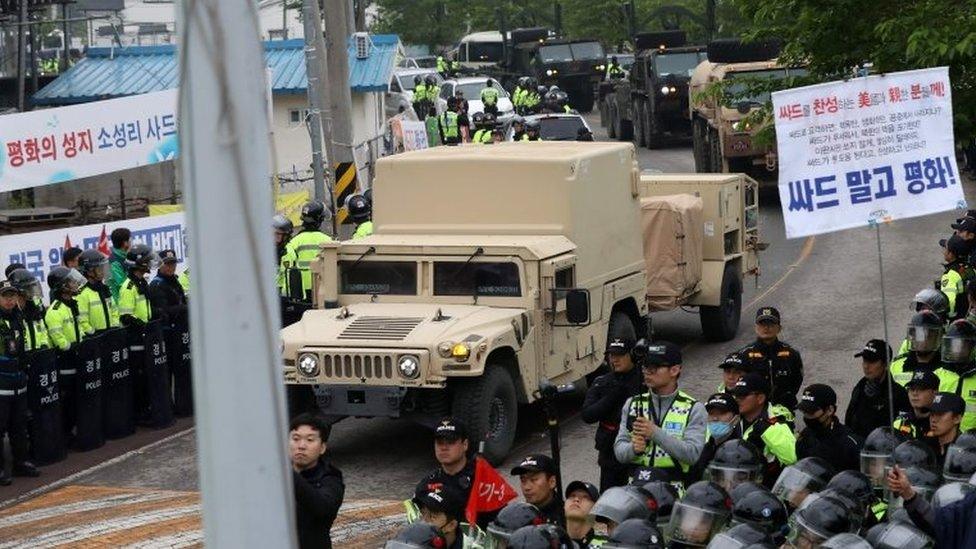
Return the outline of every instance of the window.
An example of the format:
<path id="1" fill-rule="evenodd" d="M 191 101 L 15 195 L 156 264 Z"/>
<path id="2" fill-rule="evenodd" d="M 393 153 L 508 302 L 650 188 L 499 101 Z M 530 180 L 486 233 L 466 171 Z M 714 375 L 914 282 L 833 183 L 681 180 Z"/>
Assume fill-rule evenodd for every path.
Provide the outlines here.
<path id="1" fill-rule="evenodd" d="M 515 263 L 505 262 L 436 262 L 434 266 L 434 295 L 449 296 L 521 297 L 519 271 Z"/>
<path id="2" fill-rule="evenodd" d="M 356 295 L 417 295 L 417 264 L 413 262 L 373 261 L 361 261 L 353 267 L 354 261 L 339 261 L 340 281 L 340 293 Z"/>
<path id="3" fill-rule="evenodd" d="M 500 42 L 469 42 L 464 45 L 466 48 L 466 55 L 465 59 L 470 62 L 497 62 L 503 60 L 503 44 Z"/>
<path id="4" fill-rule="evenodd" d="M 390 92 L 393 93 L 397 93 L 401 92 L 401 90 L 398 79 L 395 77 L 391 80 L 390 87 Z"/>
<path id="5" fill-rule="evenodd" d="M 725 79 L 733 83 L 727 88 L 725 100 L 728 106 L 734 106 L 740 103 L 761 105 L 770 100 L 770 92 L 758 92 L 754 95 L 739 96 L 749 91 L 750 85 L 755 85 L 765 80 L 775 79 L 777 80 L 808 75 L 807 69 L 782 68 L 764 70 L 731 72 L 725 75 Z"/>
<path id="6" fill-rule="evenodd" d="M 581 130 L 586 130 L 586 127 L 581 117 L 577 116 L 565 116 L 563 117 L 545 117 L 539 118 L 540 126 L 540 139 L 547 141 L 575 141 L 579 136 Z"/>
<path id="7" fill-rule="evenodd" d="M 305 121 L 309 114 L 309 109 L 289 109 L 289 125 L 295 126 L 299 125 L 303 125 Z"/>
<path id="8" fill-rule="evenodd" d="M 706 52 L 682 52 L 678 53 L 665 53 L 656 56 L 654 61 L 657 74 L 660 79 L 673 74 L 680 77 L 690 77 L 696 67 L 703 61 L 707 59 Z"/>
<path id="9" fill-rule="evenodd" d="M 574 60 L 593 60 L 602 62 L 605 61 L 606 57 L 604 50 L 599 42 L 582 42 L 578 43 L 572 43 L 570 46 Z"/>
<path id="10" fill-rule="evenodd" d="M 540 57 L 543 63 L 551 63 L 568 62 L 573 60 L 572 53 L 568 44 L 560 44 L 558 45 L 553 45 L 541 46 L 538 51 Z"/>
<path id="11" fill-rule="evenodd" d="M 555 272 L 554 278 L 555 288 L 573 288 L 575 284 L 575 266 L 569 266 L 564 268 L 560 269 Z"/>
<path id="12" fill-rule="evenodd" d="M 450 85 L 442 85 L 440 89 L 440 97 L 446 100 L 452 98 L 454 86 Z"/>

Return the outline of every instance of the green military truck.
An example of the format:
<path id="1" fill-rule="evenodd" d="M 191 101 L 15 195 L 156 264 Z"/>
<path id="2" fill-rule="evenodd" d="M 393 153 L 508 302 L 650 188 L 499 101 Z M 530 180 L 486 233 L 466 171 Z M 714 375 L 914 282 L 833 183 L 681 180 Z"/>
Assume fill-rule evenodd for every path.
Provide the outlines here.
<path id="1" fill-rule="evenodd" d="M 705 337 L 719 341 L 733 338 L 738 327 L 743 278 L 757 267 L 756 183 L 741 175 L 640 175 L 632 145 L 615 143 L 536 142 L 434 148 L 387 157 L 377 161 L 374 189 L 374 235 L 361 239 L 325 244 L 314 265 L 314 309 L 282 331 L 284 375 L 293 402 L 312 403 L 328 416 L 407 418 L 428 424 L 447 413 L 462 417 L 490 460 L 498 463 L 513 446 L 520 406 L 535 402 L 541 382 L 581 385 L 601 365 L 608 336 L 642 334 L 650 312 L 699 305 Z"/>

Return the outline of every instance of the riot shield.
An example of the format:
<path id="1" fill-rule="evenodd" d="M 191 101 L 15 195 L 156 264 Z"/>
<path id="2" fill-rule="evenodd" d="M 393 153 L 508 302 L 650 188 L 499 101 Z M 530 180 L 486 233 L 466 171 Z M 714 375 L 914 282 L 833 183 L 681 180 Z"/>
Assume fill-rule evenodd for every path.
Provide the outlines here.
<path id="1" fill-rule="evenodd" d="M 57 363 L 59 374 L 59 383 L 62 414 L 62 425 L 66 439 L 70 444 L 76 424 L 77 408 L 77 373 L 80 367 L 80 360 L 75 346 L 66 351 L 57 351 Z"/>
<path id="2" fill-rule="evenodd" d="M 85 451 L 104 446 L 102 398 L 102 365 L 101 336 L 87 336 L 77 344 L 76 350 L 79 362 L 75 382 L 76 399 L 75 434 L 72 445 L 76 450 Z"/>
<path id="3" fill-rule="evenodd" d="M 166 352 L 173 382 L 173 414 L 178 417 L 188 417 L 193 415 L 190 342 L 190 335 L 188 322 L 185 317 L 173 323 L 170 329 L 166 331 Z"/>
<path id="4" fill-rule="evenodd" d="M 133 399 L 133 377 L 130 372 L 129 347 L 126 331 L 121 328 L 114 328 L 101 333 L 102 373 L 103 430 L 106 438 L 115 439 L 129 436 L 135 432 L 135 421 Z"/>
<path id="5" fill-rule="evenodd" d="M 28 406 L 31 413 L 29 424 L 29 434 L 31 442 L 31 460 L 37 465 L 45 465 L 64 460 L 67 454 L 62 421 L 62 410 L 61 406 L 58 368 L 55 351 L 51 349 L 41 349 L 26 353 L 23 359 L 28 369 Z"/>
<path id="6" fill-rule="evenodd" d="M 143 425 L 148 423 L 148 413 L 149 407 L 145 376 L 145 325 L 131 325 L 126 328 L 126 336 L 129 346 L 129 370 L 132 378 L 133 396 L 133 416 L 137 424 Z"/>
<path id="7" fill-rule="evenodd" d="M 163 428 L 173 424 L 172 399 L 171 395 L 170 376 L 166 349 L 165 338 L 160 319 L 148 322 L 145 328 L 145 340 L 144 367 L 147 399 L 149 407 L 147 425 L 153 428 Z"/>

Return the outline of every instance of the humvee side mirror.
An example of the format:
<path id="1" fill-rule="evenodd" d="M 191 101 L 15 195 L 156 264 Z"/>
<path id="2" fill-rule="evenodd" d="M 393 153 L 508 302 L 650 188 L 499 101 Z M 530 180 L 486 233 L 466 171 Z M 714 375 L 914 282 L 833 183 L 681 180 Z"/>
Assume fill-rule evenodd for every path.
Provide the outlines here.
<path id="1" fill-rule="evenodd" d="M 566 307 L 567 321 L 573 325 L 587 325 L 590 321 L 590 300 L 589 291 L 584 289 L 571 289 L 566 292 Z"/>

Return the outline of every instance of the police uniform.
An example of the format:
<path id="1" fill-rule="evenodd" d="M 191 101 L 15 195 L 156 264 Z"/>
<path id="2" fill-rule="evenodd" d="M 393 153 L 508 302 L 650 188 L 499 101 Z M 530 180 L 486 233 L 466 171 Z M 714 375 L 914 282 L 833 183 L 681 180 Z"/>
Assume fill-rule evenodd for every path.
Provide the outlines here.
<path id="1" fill-rule="evenodd" d="M 459 123 L 459 117 L 457 113 L 451 110 L 447 110 L 439 116 L 439 128 L 442 142 L 447 145 L 455 145 L 461 142 L 461 137 Z"/>
<path id="2" fill-rule="evenodd" d="M 945 366 L 934 372 L 940 379 L 939 391 L 952 393 L 960 397 L 965 402 L 963 418 L 959 428 L 965 432 L 976 428 L 976 363 L 971 362 L 959 368 L 950 369 Z"/>
<path id="3" fill-rule="evenodd" d="M 796 446 L 796 458 L 819 457 L 833 466 L 837 472 L 849 469 L 858 470 L 860 465 L 860 447 L 864 442 L 832 414 L 833 419 L 829 426 L 825 426 L 818 420 L 806 421 L 806 428 L 797 435 Z M 798 404 L 798 409 L 811 415 L 833 406 L 836 410 L 836 394 L 831 387 L 821 384 L 812 384 L 805 389 Z"/>
<path id="4" fill-rule="evenodd" d="M 58 352 L 58 372 L 60 391 L 60 398 L 63 415 L 63 426 L 65 435 L 69 436 L 75 427 L 77 402 L 77 393 L 76 389 L 78 360 L 73 348 L 85 336 L 78 317 L 78 306 L 75 299 L 55 299 L 48 308 L 45 314 L 45 323 L 51 344 Z"/>
<path id="5" fill-rule="evenodd" d="M 968 308 L 965 290 L 966 283 L 973 278 L 973 270 L 967 263 L 968 254 L 966 242 L 958 234 L 954 234 L 948 239 L 939 240 L 939 245 L 955 255 L 955 259 L 944 265 L 945 270 L 939 281 L 939 287 L 948 299 L 949 304 L 948 317 L 949 321 L 964 317 Z"/>
<path id="6" fill-rule="evenodd" d="M 907 411 L 899 412 L 892 425 L 893 429 L 914 438 L 920 439 L 928 434 L 930 429 L 930 423 L 928 413 L 924 417 L 916 415 L 914 409 L 910 408 Z M 907 389 L 917 388 L 935 391 L 939 391 L 940 379 L 935 373 L 925 370 L 920 370 L 915 372 L 913 376 L 906 385 Z"/>
<path id="7" fill-rule="evenodd" d="M 498 108 L 497 104 L 499 96 L 499 90 L 493 86 L 487 86 L 480 91 L 480 98 L 483 104 L 484 112 L 494 114 L 497 116 L 498 112 Z"/>
<path id="8" fill-rule="evenodd" d="M 526 457 L 515 467 L 509 472 L 513 476 L 542 472 L 553 476 L 558 474 L 557 466 L 551 457 L 543 454 L 533 454 Z M 537 505 L 541 516 L 548 523 L 564 528 L 566 523 L 564 503 L 560 493 L 553 491 L 552 496 L 545 505 Z"/>
<path id="9" fill-rule="evenodd" d="M 289 288 L 287 295 L 306 301 L 311 301 L 312 279 L 310 268 L 311 263 L 319 253 L 322 244 L 333 241 L 331 237 L 318 230 L 303 230 L 288 242 L 285 255 L 281 259 L 281 269 L 288 274 L 286 283 Z M 300 287 L 293 287 L 291 273 L 297 271 L 300 275 Z"/>
<path id="10" fill-rule="evenodd" d="M 745 418 L 740 419 L 740 428 L 742 432 L 742 439 L 751 443 L 763 452 L 767 462 L 763 472 L 763 484 L 768 488 L 772 487 L 783 468 L 797 462 L 796 438 L 791 425 L 782 417 L 775 414 L 768 403 L 755 419 L 750 422 Z M 769 384 L 760 374 L 748 373 L 729 391 L 734 395 L 740 397 L 754 393 L 769 394 Z"/>
<path id="11" fill-rule="evenodd" d="M 172 380 L 173 406 L 173 411 L 177 416 L 184 417 L 192 415 L 193 408 L 192 397 L 189 328 L 187 298 L 176 275 L 165 275 L 157 270 L 157 275 L 149 285 L 149 296 L 153 309 L 161 315 L 163 322 L 163 329 L 167 350 L 167 361 Z M 178 261 L 174 250 L 163 250 L 159 254 L 163 263 L 174 264 Z"/>
<path id="12" fill-rule="evenodd" d="M 796 396 L 803 384 L 803 366 L 800 354 L 788 344 L 779 340 L 768 344 L 758 340 L 738 351 L 748 365 L 748 370 L 762 375 L 771 385 L 770 403 L 780 404 L 794 411 L 797 403 Z M 776 308 L 764 307 L 757 312 L 756 322 L 773 322 L 780 323 L 780 313 Z"/>
<path id="13" fill-rule="evenodd" d="M 895 382 L 904 387 L 916 371 L 923 370 L 936 372 L 942 368 L 942 364 L 937 352 L 932 354 L 932 359 L 928 362 L 919 362 L 917 352 L 910 351 L 910 352 L 895 357 L 890 366 L 890 372 L 892 377 Z"/>
<path id="14" fill-rule="evenodd" d="M 890 373 L 886 373 L 880 380 L 871 380 L 863 376 L 852 390 L 851 397 L 844 418 L 844 424 L 859 437 L 865 438 L 877 427 L 887 426 L 890 422 L 888 380 Z M 884 361 L 886 351 L 891 357 L 891 348 L 881 339 L 872 339 L 866 343 L 862 350 L 855 354 L 854 358 L 862 358 L 870 362 Z M 911 408 L 906 390 L 901 384 L 892 382 L 892 393 L 895 414 L 911 412 Z"/>
<path id="15" fill-rule="evenodd" d="M 14 474 L 18 476 L 39 476 L 38 470 L 29 462 L 27 379 L 27 374 L 21 360 L 24 351 L 23 326 L 19 311 L 15 308 L 9 311 L 0 311 L 0 449 L 2 449 L 2 439 L 5 432 L 9 440 L 14 464 Z M 6 474 L 3 465 L 4 458 L 0 451 L 0 485 L 8 485 L 12 482 Z M 8 281 L 0 284 L 0 292 L 10 292 L 15 291 Z"/>
<path id="16" fill-rule="evenodd" d="M 938 392 L 935 397 L 930 408 L 931 413 L 949 413 L 955 415 L 960 415 L 964 413 L 969 406 L 964 400 L 954 393 Z M 937 459 L 936 471 L 942 471 L 944 466 L 945 459 L 949 448 L 959 436 L 961 429 L 961 424 L 959 428 L 955 428 L 955 433 L 951 441 L 947 444 L 942 444 L 938 437 L 932 436 L 924 436 L 920 439 L 927 444 L 933 451 Z"/>

